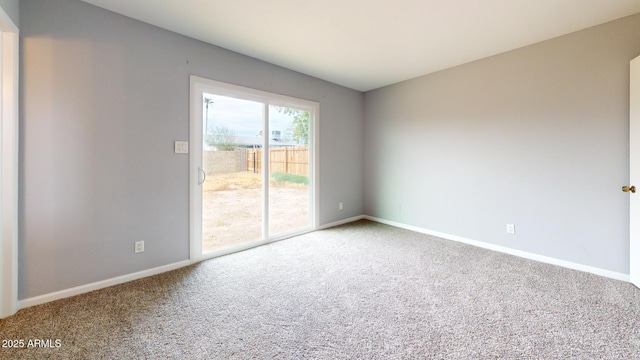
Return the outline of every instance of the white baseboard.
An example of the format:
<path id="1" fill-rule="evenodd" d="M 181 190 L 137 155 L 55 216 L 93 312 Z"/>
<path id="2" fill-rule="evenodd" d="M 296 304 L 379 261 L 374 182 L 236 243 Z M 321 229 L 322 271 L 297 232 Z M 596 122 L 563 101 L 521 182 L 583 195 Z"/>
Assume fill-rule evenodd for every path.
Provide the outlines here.
<path id="1" fill-rule="evenodd" d="M 86 293 L 108 287 L 147 277 L 184 267 L 193 264 L 188 260 L 178 262 L 150 269 L 113 278 L 92 283 L 71 288 L 18 301 L 18 309 L 21 309 L 42 304 L 53 301 Z"/>
<path id="2" fill-rule="evenodd" d="M 318 226 L 318 231 L 364 219 L 445 239 L 475 246 L 532 260 L 581 271 L 621 281 L 630 282 L 630 275 L 554 258 L 518 250 L 444 233 L 439 232 L 365 215 L 361 215 Z M 30 307 L 65 298 L 74 296 L 112 286 L 147 277 L 184 267 L 193 264 L 190 260 L 178 262 L 142 271 L 63 290 L 17 301 L 18 309 Z"/>
<path id="3" fill-rule="evenodd" d="M 563 260 L 505 247 L 487 243 L 462 237 L 425 229 L 392 221 L 364 215 L 362 218 L 384 224 L 417 232 L 475 246 L 532 260 L 544 263 L 550 264 L 581 271 L 621 281 L 630 282 L 630 275 L 603 269 Z"/>
<path id="4" fill-rule="evenodd" d="M 246 249 L 242 247 L 238 247 L 237 249 L 233 249 L 194 261 L 187 260 L 150 269 L 88 284 L 47 294 L 21 300 L 18 300 L 17 307 L 18 310 L 38 305 L 57 300 L 74 296 L 112 286 L 173 270 L 190 265 L 196 262 L 202 261 L 212 257 L 218 256 Z M 363 219 L 363 215 L 358 216 L 346 219 L 319 226 L 316 230 L 320 230 L 344 224 Z M 266 244 L 272 242 L 283 240 L 291 236 L 296 236 L 300 234 L 295 234 L 265 243 Z"/>
<path id="5" fill-rule="evenodd" d="M 341 225 L 360 220 L 367 218 L 365 215 L 361 215 L 357 216 L 333 222 L 327 224 L 321 225 L 316 229 L 318 230 L 322 230 Z"/>

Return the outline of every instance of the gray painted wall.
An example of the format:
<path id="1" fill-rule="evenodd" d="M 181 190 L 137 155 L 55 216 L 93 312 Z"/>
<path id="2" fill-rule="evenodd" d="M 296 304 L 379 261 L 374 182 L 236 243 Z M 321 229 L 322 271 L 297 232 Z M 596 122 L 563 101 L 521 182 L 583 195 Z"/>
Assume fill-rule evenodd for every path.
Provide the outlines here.
<path id="1" fill-rule="evenodd" d="M 23 0 L 20 5 L 21 27 L 21 138 L 19 282 L 19 298 L 23 299 L 189 259 L 189 197 L 188 156 L 173 154 L 173 140 L 189 139 L 189 74 L 320 102 L 320 223 L 324 224 L 362 214 L 363 94 L 166 31 L 107 11 L 76 0 Z M 133 255 L 133 245 L 136 240 L 145 240 L 145 253 Z M 339 200 L 345 203 L 345 210 L 336 210 Z"/>
<path id="2" fill-rule="evenodd" d="M 0 6 L 4 11 L 11 19 L 15 25 L 19 27 L 19 0 L 0 0 Z"/>
<path id="3" fill-rule="evenodd" d="M 619 188 L 628 181 L 629 61 L 640 54 L 640 14 L 458 67 L 365 93 L 365 214 L 423 228 L 626 274 L 629 270 L 629 198 Z M 506 223 L 516 224 L 516 235 L 506 235 Z"/>

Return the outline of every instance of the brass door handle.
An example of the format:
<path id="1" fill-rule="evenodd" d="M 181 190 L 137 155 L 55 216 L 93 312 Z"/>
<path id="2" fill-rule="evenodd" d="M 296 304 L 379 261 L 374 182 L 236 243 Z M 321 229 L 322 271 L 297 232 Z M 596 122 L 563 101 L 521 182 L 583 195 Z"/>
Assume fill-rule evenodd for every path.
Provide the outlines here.
<path id="1" fill-rule="evenodd" d="M 635 186 L 630 186 L 632 187 L 627 186 L 623 186 L 622 189 L 623 192 L 628 192 L 635 193 L 636 191 L 636 190 Z"/>

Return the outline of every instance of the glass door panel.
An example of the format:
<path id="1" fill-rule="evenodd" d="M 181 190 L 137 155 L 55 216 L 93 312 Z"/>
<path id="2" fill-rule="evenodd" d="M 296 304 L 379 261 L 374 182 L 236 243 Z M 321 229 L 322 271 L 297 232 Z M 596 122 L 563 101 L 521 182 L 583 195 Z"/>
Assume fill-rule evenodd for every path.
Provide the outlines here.
<path id="1" fill-rule="evenodd" d="M 264 105 L 258 102 L 204 93 L 203 98 L 203 126 L 202 163 L 206 178 L 202 185 L 202 249 L 203 253 L 262 239 L 263 199 L 261 164 L 259 160 L 261 155 Z"/>
<path id="2" fill-rule="evenodd" d="M 308 111 L 287 107 L 269 106 L 269 150 L 268 154 L 269 168 L 269 235 L 274 236 L 292 232 L 310 226 L 310 214 L 309 165 L 310 161 L 309 152 L 309 127 L 311 115 Z"/>

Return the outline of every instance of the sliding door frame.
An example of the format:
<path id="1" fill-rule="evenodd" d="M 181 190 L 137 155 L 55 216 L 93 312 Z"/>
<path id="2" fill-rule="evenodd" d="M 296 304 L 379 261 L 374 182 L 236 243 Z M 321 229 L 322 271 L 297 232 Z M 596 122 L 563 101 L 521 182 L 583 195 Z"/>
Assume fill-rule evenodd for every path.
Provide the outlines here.
<path id="1" fill-rule="evenodd" d="M 318 190 L 319 178 L 318 166 L 319 162 L 318 154 L 319 104 L 316 102 L 268 92 L 212 80 L 192 75 L 190 79 L 190 194 L 190 260 L 194 262 L 243 250 L 315 230 L 319 227 L 319 194 Z M 269 149 L 269 109 L 270 105 L 300 109 L 310 112 L 309 157 L 310 201 L 309 205 L 310 223 L 304 230 L 282 234 L 273 238 L 269 233 L 269 163 L 268 159 L 269 151 L 262 151 L 262 212 L 263 216 L 261 240 L 238 245 L 202 254 L 202 188 L 200 184 L 201 178 L 203 133 L 202 128 L 203 111 L 202 107 L 202 92 L 263 103 L 263 149 Z"/>

